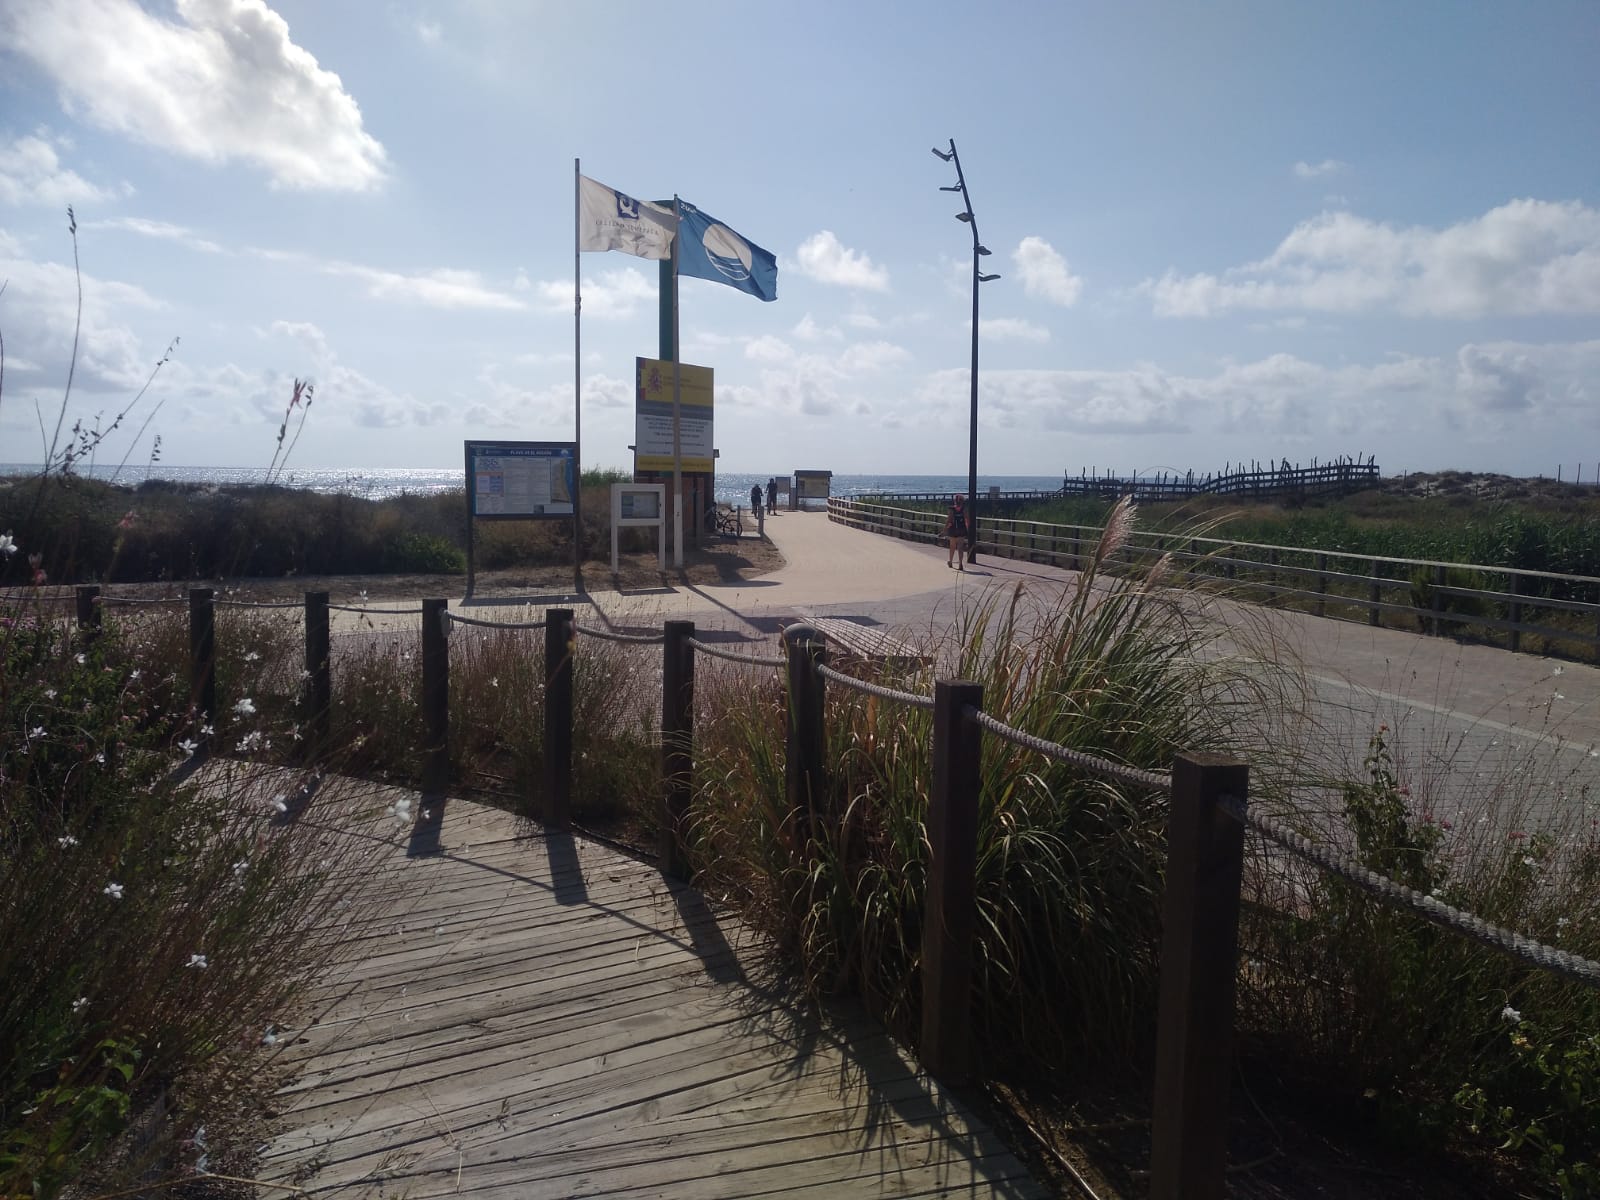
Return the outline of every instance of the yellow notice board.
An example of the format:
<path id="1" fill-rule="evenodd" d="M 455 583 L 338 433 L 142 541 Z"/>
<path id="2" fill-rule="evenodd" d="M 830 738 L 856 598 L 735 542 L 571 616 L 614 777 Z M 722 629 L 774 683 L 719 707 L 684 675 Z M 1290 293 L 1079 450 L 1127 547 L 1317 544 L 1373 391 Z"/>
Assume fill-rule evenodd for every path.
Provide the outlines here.
<path id="1" fill-rule="evenodd" d="M 669 473 L 673 468 L 673 375 L 675 367 L 680 372 L 679 393 L 680 398 L 679 439 L 682 468 L 685 472 L 710 473 L 713 468 L 713 368 L 638 357 L 636 361 L 636 470 Z"/>

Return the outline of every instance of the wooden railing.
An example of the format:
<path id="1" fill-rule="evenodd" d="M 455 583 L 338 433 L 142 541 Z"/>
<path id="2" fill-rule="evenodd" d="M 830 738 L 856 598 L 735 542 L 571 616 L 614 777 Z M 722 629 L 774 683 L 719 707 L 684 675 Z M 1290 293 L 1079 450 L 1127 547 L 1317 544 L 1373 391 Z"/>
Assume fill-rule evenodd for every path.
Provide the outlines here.
<path id="1" fill-rule="evenodd" d="M 1200 587 L 1223 583 L 1239 598 L 1302 609 L 1322 616 L 1411 629 L 1437 636 L 1470 636 L 1511 650 L 1560 651 L 1600 661 L 1600 577 L 1261 544 L 1220 538 L 1135 531 L 1107 568 L 1134 568 L 1168 555 L 1174 566 L 1172 578 Z M 1101 536 L 1100 527 L 1051 524 L 980 515 L 977 521 L 977 551 L 981 553 L 1079 570 Z M 944 514 L 879 502 L 837 499 L 830 503 L 830 518 L 850 526 L 908 540 L 939 542 Z M 1526 644 L 1528 634 L 1539 639 L 1537 647 Z"/>

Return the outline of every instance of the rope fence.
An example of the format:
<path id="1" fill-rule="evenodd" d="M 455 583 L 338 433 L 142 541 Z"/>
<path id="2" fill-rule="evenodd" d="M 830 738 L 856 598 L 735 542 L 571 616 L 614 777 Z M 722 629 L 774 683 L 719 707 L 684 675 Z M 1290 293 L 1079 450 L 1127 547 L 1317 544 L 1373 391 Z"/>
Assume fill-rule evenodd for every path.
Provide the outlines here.
<path id="1" fill-rule="evenodd" d="M 794 624 L 783 630 L 783 655 L 747 653 L 700 641 L 692 621 L 667 620 L 660 634 L 628 633 L 578 626 L 571 609 L 550 608 L 540 621 L 491 621 L 451 612 L 445 599 L 429 598 L 416 608 L 374 609 L 330 605 L 325 593 L 306 593 L 306 685 L 301 697 L 311 756 L 328 747 L 331 699 L 328 611 L 421 616 L 422 779 L 424 795 L 446 791 L 450 783 L 450 623 L 488 629 L 545 630 L 543 702 L 545 822 L 551 828 L 570 828 L 574 718 L 573 684 L 576 635 L 620 643 L 662 646 L 661 863 L 664 873 L 687 879 L 692 871 L 686 840 L 694 794 L 694 666 L 696 654 L 786 674 L 785 803 L 799 845 L 844 821 L 826 754 L 825 683 L 931 713 L 930 783 L 925 822 L 929 855 L 923 924 L 921 1057 L 928 1072 L 952 1085 L 970 1082 L 974 1070 L 970 1040 L 977 902 L 976 869 L 984 734 L 1080 770 L 1165 796 L 1168 820 L 1151 1168 L 1152 1195 L 1168 1199 L 1223 1194 L 1235 987 L 1240 973 L 1237 940 L 1247 830 L 1375 898 L 1535 968 L 1600 989 L 1600 962 L 1553 947 L 1417 891 L 1248 807 L 1248 765 L 1218 755 L 1179 751 L 1169 773 L 1132 767 L 1019 730 L 984 711 L 982 683 L 935 678 L 933 696 L 904 691 L 842 672 L 828 663 L 829 636 L 816 625 Z M 197 758 L 208 753 L 217 706 L 214 610 L 218 604 L 244 608 L 290 608 L 293 604 L 217 599 L 210 588 L 189 592 L 192 732 Z M 174 598 L 100 596 L 97 586 L 78 589 L 78 622 L 87 637 L 95 636 L 104 604 L 183 602 Z"/>
<path id="2" fill-rule="evenodd" d="M 842 673 L 822 663 L 818 669 L 823 678 L 855 691 L 920 709 L 930 711 L 934 708 L 934 698 L 894 689 Z"/>
<path id="3" fill-rule="evenodd" d="M 152 598 L 109 595 L 99 595 L 93 598 L 95 603 L 102 605 L 181 605 L 187 603 L 187 597 L 166 597 Z"/>
<path id="4" fill-rule="evenodd" d="M 329 610 L 364 615 L 421 615 L 425 610 L 420 607 L 394 608 L 375 608 L 333 604 L 328 604 Z"/>
<path id="5" fill-rule="evenodd" d="M 250 609 L 303 609 L 304 601 L 251 601 L 220 598 L 213 602 L 219 607 L 226 607 Z"/>
<path id="6" fill-rule="evenodd" d="M 706 643 L 690 636 L 687 640 L 688 645 L 696 651 L 718 659 L 744 665 L 778 669 L 787 665 L 787 659 L 781 656 L 764 656 L 732 651 Z"/>
<path id="7" fill-rule="evenodd" d="M 548 623 L 546 620 L 523 622 L 507 622 L 468 617 L 448 610 L 443 613 L 447 622 L 480 628 L 511 630 L 533 630 L 546 628 Z"/>
<path id="8" fill-rule="evenodd" d="M 634 634 L 597 629 L 574 624 L 573 628 L 579 633 L 605 641 L 623 644 L 661 644 L 664 639 L 664 634 Z"/>
<path id="9" fill-rule="evenodd" d="M 1434 924 L 1522 961 L 1526 964 L 1600 989 L 1600 963 L 1559 949 L 1500 926 L 1369 869 L 1351 855 L 1313 841 L 1272 818 L 1249 811 L 1243 800 L 1226 796 L 1220 806 L 1252 830 L 1306 862 L 1340 878 L 1384 903 L 1408 910 Z"/>

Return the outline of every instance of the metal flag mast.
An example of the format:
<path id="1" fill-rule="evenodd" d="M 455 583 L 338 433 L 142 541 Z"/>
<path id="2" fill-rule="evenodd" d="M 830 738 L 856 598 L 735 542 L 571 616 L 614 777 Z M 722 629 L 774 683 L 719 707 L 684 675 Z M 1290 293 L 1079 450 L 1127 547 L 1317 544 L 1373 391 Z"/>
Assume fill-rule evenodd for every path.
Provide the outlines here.
<path id="1" fill-rule="evenodd" d="M 580 160 L 575 156 L 574 163 L 574 286 L 575 290 L 574 313 L 574 368 L 575 382 L 574 403 L 573 508 L 574 582 L 575 591 L 582 593 L 582 531 L 581 402 L 581 258 L 580 254 L 581 224 L 581 183 Z"/>
<path id="2" fill-rule="evenodd" d="M 682 231 L 680 198 L 674 194 L 673 208 L 677 231 L 672 244 L 671 302 L 673 323 L 672 333 L 673 385 L 673 432 L 674 566 L 681 569 L 684 564 L 683 544 L 684 530 L 681 448 L 681 391 L 679 302 L 678 285 L 679 249 Z"/>

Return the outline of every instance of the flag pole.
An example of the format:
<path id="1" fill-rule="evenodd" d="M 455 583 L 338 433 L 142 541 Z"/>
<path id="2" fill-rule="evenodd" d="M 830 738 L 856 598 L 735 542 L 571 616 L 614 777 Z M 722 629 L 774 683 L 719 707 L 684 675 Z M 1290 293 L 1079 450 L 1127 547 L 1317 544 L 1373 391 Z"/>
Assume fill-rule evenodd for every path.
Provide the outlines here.
<path id="1" fill-rule="evenodd" d="M 681 404 L 681 359 L 678 282 L 679 248 L 682 236 L 680 198 L 675 194 L 673 203 L 676 231 L 672 244 L 673 392 L 673 433 L 674 565 L 681 569 L 684 564 L 683 544 L 684 528 L 682 481 L 680 408 Z"/>
<path id="2" fill-rule="evenodd" d="M 575 156 L 574 163 L 574 367 L 575 384 L 574 399 L 573 511 L 574 583 L 575 591 L 582 593 L 582 531 L 581 404 L 581 259 L 580 255 L 581 187 L 580 160 Z"/>

